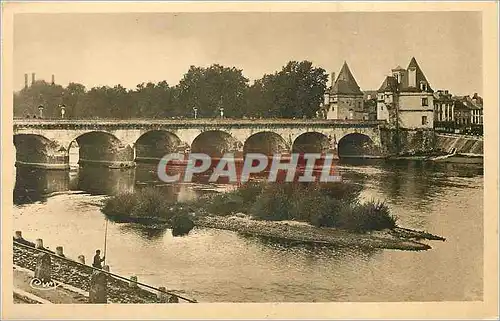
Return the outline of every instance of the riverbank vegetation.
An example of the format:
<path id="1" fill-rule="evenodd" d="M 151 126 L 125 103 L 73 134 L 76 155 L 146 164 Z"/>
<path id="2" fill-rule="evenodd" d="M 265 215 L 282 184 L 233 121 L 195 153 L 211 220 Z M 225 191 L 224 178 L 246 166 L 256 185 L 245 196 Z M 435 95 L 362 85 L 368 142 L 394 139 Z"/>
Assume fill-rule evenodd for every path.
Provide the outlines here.
<path id="1" fill-rule="evenodd" d="M 274 184 L 250 182 L 231 192 L 208 195 L 191 202 L 181 203 L 167 201 L 161 191 L 151 188 L 142 189 L 134 193 L 121 194 L 108 199 L 102 209 L 103 213 L 113 219 L 121 221 L 132 221 L 146 223 L 157 223 L 188 222 L 181 217 L 191 217 L 195 222 L 197 217 L 210 216 L 229 216 L 239 213 L 245 214 L 254 220 L 269 221 L 294 221 L 307 223 L 316 227 L 326 227 L 342 229 L 357 232 L 363 232 L 395 228 L 397 219 L 390 211 L 389 207 L 383 202 L 373 200 L 366 202 L 361 202 L 359 198 L 362 187 L 349 182 L 337 183 L 292 183 Z"/>

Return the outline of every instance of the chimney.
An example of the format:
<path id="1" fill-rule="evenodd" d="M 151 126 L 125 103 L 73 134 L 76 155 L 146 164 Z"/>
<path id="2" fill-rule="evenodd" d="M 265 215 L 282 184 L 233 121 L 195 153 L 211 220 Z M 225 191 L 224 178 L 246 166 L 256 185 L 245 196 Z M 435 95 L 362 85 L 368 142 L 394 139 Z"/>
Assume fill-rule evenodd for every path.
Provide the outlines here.
<path id="1" fill-rule="evenodd" d="M 24 78 L 25 83 L 24 85 L 26 89 L 27 87 L 28 89 L 28 75 L 26 72 L 24 75 L 25 80 Z"/>
<path id="2" fill-rule="evenodd" d="M 331 77 L 331 87 L 333 87 L 336 79 L 335 78 L 335 74 L 336 76 L 335 72 L 332 72 Z"/>
<path id="3" fill-rule="evenodd" d="M 35 81 L 35 73 L 32 73 L 32 85 L 34 85 Z"/>
<path id="4" fill-rule="evenodd" d="M 55 76 L 56 75 L 52 74 L 51 84 L 54 85 L 55 83 Z"/>

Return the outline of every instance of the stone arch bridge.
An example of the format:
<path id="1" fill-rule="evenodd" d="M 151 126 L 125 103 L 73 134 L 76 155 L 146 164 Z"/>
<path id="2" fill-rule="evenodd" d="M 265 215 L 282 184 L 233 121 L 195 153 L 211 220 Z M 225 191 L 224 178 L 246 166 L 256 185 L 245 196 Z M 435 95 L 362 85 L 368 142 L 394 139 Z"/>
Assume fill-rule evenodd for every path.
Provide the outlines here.
<path id="1" fill-rule="evenodd" d="M 113 168 L 117 167 L 132 166 L 137 162 L 156 162 L 167 153 L 176 152 L 202 152 L 214 156 L 219 156 L 226 152 L 233 152 L 240 155 L 250 152 L 265 154 L 299 152 L 332 152 L 341 157 L 358 153 L 376 155 L 381 155 L 385 149 L 381 137 L 381 130 L 384 126 L 384 121 L 336 120 L 269 120 L 220 119 L 216 120 L 202 119 L 178 120 L 44 120 L 14 119 L 14 143 L 16 150 L 16 165 L 61 169 L 69 168 L 69 149 L 76 142 L 79 147 L 79 165 L 87 163 L 100 164 Z"/>

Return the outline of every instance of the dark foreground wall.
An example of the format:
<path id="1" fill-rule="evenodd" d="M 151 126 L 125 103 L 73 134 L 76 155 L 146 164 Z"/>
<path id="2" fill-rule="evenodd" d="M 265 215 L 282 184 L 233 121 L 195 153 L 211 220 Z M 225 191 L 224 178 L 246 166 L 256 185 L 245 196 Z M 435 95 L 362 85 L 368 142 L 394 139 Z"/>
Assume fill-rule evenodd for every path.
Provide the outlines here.
<path id="1" fill-rule="evenodd" d="M 56 280 L 83 290 L 88 292 L 90 288 L 90 280 L 93 270 L 90 266 L 79 264 L 78 262 L 52 256 L 51 265 L 52 277 Z M 108 277 L 107 295 L 108 300 L 114 303 L 160 303 L 156 294 L 147 290 L 137 287 L 130 287 L 128 282 L 114 277 Z M 37 263 L 36 256 L 39 252 L 35 248 L 19 245 L 13 241 L 13 263 L 21 267 L 34 271 Z"/>

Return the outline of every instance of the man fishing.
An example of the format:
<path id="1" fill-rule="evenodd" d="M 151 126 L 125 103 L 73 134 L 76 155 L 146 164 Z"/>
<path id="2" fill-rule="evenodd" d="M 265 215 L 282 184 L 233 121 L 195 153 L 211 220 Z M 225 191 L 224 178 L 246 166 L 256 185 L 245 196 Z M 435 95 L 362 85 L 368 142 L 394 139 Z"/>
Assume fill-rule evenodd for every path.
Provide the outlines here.
<path id="1" fill-rule="evenodd" d="M 102 269 L 102 266 L 101 261 L 102 263 L 105 259 L 105 257 L 101 258 L 100 255 L 100 249 L 96 250 L 96 253 L 94 257 L 92 266 L 99 269 Z"/>

